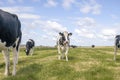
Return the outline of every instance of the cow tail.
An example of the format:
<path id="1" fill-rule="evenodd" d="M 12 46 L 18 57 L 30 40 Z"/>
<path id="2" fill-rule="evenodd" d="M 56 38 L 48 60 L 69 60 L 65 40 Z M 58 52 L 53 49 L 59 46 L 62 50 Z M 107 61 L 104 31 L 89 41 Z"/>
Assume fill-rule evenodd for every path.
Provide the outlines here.
<path id="1" fill-rule="evenodd" d="M 22 33 L 20 33 L 19 39 L 16 46 L 16 50 L 18 51 L 19 50 L 19 46 L 21 42 Z"/>

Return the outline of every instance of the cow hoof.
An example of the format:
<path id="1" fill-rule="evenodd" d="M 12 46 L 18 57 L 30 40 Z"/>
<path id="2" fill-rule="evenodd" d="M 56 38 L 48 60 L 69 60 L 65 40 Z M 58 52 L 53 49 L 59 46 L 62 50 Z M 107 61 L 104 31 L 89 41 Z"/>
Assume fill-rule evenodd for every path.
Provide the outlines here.
<path id="1" fill-rule="evenodd" d="M 6 76 L 10 75 L 10 73 L 4 73 L 5 77 Z"/>
<path id="2" fill-rule="evenodd" d="M 5 76 L 8 76 L 8 73 L 4 73 Z"/>

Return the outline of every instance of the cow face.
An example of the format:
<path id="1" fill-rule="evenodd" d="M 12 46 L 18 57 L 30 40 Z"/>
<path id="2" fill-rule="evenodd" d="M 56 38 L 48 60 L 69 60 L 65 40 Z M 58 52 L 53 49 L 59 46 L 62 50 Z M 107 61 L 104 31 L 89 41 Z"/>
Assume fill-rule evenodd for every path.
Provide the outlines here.
<path id="1" fill-rule="evenodd" d="M 59 41 L 60 41 L 60 44 L 64 45 L 68 44 L 70 40 L 69 41 L 69 36 L 73 35 L 71 34 L 73 33 L 69 33 L 65 31 L 66 32 L 61 33 L 61 31 L 59 34 L 61 37 Z"/>
<path id="2" fill-rule="evenodd" d="M 30 51 L 30 50 L 32 47 L 31 46 L 31 42 L 29 40 L 26 44 L 26 55 L 29 55 Z"/>

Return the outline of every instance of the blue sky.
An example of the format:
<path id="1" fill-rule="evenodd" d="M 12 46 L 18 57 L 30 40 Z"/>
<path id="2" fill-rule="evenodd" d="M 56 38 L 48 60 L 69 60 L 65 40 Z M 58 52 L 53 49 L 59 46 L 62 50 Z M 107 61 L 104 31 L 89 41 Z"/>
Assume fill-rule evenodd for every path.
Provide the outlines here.
<path id="1" fill-rule="evenodd" d="M 21 22 L 22 26 L 22 34 L 23 32 L 22 40 L 22 44 L 25 44 L 28 39 L 34 39 L 36 43 L 36 46 L 42 45 L 49 46 L 54 46 L 56 43 L 56 39 L 58 35 L 59 32 L 68 31 L 68 32 L 72 32 L 74 34 L 70 37 L 71 43 L 71 45 L 86 46 L 90 46 L 93 44 L 99 46 L 109 46 L 114 45 L 114 39 L 115 35 L 120 34 L 120 4 L 119 6 L 120 0 L 28 0 L 0 0 L 0 9 L 16 14 L 17 14 Z"/>

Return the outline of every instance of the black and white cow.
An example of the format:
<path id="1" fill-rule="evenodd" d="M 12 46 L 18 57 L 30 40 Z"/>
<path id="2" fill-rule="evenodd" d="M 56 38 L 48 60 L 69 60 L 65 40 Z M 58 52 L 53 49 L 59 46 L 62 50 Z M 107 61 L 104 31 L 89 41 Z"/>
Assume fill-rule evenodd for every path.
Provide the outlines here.
<path id="1" fill-rule="evenodd" d="M 5 75 L 8 75 L 10 73 L 9 70 L 10 63 L 10 59 L 9 56 L 10 58 L 9 50 L 11 46 L 13 49 L 13 70 L 12 75 L 15 75 L 16 73 L 16 65 L 18 61 L 18 55 L 19 47 L 21 40 L 22 33 L 21 32 L 21 24 L 17 16 L 17 15 L 6 12 L 2 10 L 0 10 L 0 50 L 1 48 L 3 55 L 4 53 L 5 65 L 6 63 L 5 68 Z"/>
<path id="2" fill-rule="evenodd" d="M 114 53 L 114 60 L 116 60 L 116 56 L 118 48 L 120 48 L 120 35 L 116 35 L 115 40 Z"/>
<path id="3" fill-rule="evenodd" d="M 32 54 L 31 55 L 33 54 L 35 44 L 34 40 L 30 39 L 26 42 L 26 55 Z"/>
<path id="4" fill-rule="evenodd" d="M 68 53 L 70 41 L 69 36 L 73 35 L 71 34 L 73 33 L 69 33 L 66 31 L 62 33 L 60 31 L 57 42 L 58 54 L 59 54 L 58 57 L 59 61 L 62 57 L 63 59 L 65 54 L 66 60 L 67 62 L 68 60 Z"/>

